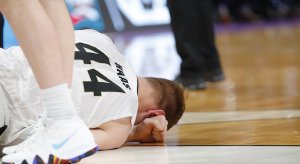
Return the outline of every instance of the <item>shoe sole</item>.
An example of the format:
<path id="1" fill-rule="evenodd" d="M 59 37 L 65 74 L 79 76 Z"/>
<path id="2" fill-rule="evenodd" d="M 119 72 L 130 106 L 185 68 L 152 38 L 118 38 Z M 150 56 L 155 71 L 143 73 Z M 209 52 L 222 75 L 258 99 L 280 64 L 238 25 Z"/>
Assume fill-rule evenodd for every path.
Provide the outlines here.
<path id="1" fill-rule="evenodd" d="M 36 155 L 32 163 L 33 164 L 68 164 L 77 163 L 82 159 L 90 156 L 94 154 L 99 150 L 98 147 L 96 147 L 79 156 L 69 159 L 61 159 L 51 154 L 49 157 L 48 162 L 44 162 L 41 157 L 37 156 Z M 25 159 L 21 164 L 29 164 Z M 4 163 L 3 161 L 3 164 L 15 164 L 13 163 Z"/>

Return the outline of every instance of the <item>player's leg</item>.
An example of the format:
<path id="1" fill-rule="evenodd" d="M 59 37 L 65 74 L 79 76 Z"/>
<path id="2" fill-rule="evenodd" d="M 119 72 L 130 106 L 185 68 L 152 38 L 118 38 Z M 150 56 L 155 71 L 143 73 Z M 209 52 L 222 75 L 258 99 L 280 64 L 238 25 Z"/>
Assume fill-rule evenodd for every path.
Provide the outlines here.
<path id="1" fill-rule="evenodd" d="M 31 137 L 24 142 L 21 149 L 16 153 L 3 157 L 3 162 L 21 162 L 25 160 L 30 163 L 33 162 L 51 161 L 58 157 L 61 159 L 69 159 L 66 161 L 75 161 L 94 152 L 96 145 L 88 129 L 74 113 L 74 108 L 69 90 L 64 77 L 64 71 L 61 52 L 57 35 L 53 23 L 38 0 L 32 0 L 29 2 L 26 0 L 0 0 L 1 9 L 10 22 L 32 68 L 41 89 L 47 112 L 47 118 L 44 124 L 44 129 L 38 131 Z M 51 141 L 58 141 L 53 145 Z M 67 143 L 63 142 L 59 143 L 64 140 L 68 141 Z"/>
<path id="2" fill-rule="evenodd" d="M 182 60 L 180 71 L 180 73 L 175 80 L 190 89 L 204 89 L 206 88 L 204 76 L 205 72 L 205 68 L 206 62 L 203 53 L 206 53 L 205 49 L 205 45 L 200 44 L 203 42 L 198 36 L 202 31 L 199 30 L 199 19 L 203 19 L 198 14 L 198 9 L 197 7 L 200 1 L 196 0 L 183 1 L 181 0 L 168 0 L 168 6 L 170 14 L 171 20 L 171 27 L 174 35 L 176 46 L 177 51 Z"/>
<path id="3" fill-rule="evenodd" d="M 53 24 L 47 14 L 38 0 L 31 0 L 30 3 L 26 0 L 1 0 L 0 3 L 2 13 L 6 16 L 12 27 L 18 39 L 38 82 L 39 86 L 42 90 L 43 96 L 46 106 L 47 116 L 55 118 L 62 117 L 71 117 L 75 115 L 73 106 L 64 75 L 59 42 Z M 62 97 L 62 99 L 58 98 Z"/>
<path id="4" fill-rule="evenodd" d="M 30 0 L 30 4 L 27 0 L 0 0 L 0 8 L 2 12 L 6 17 L 10 23 L 31 66 L 41 89 L 48 88 L 65 82 L 64 74 L 60 71 L 64 69 L 63 68 L 60 56 L 60 52 L 58 40 L 55 33 L 55 30 L 51 22 L 39 1 L 40 0 Z"/>
<path id="5" fill-rule="evenodd" d="M 61 53 L 61 57 L 63 65 L 64 72 L 65 78 L 70 87 L 71 86 L 73 69 L 74 53 L 74 45 L 75 41 L 74 36 L 74 31 L 72 23 L 65 4 L 64 0 L 40 0 L 40 1 L 51 21 L 54 27 L 56 33 L 58 37 L 58 42 L 60 47 Z"/>
<path id="6" fill-rule="evenodd" d="M 205 80 L 208 81 L 215 82 L 224 80 L 224 76 L 218 51 L 215 42 L 214 24 L 213 19 L 213 5 L 211 0 L 201 0 L 203 1 L 198 1 L 199 4 L 197 10 L 198 8 L 198 14 L 201 15 L 201 19 L 197 19 L 199 27 L 197 26 L 199 33 L 195 36 L 199 38 L 197 41 L 203 50 L 202 55 L 205 59 L 206 72 L 205 73 Z"/>

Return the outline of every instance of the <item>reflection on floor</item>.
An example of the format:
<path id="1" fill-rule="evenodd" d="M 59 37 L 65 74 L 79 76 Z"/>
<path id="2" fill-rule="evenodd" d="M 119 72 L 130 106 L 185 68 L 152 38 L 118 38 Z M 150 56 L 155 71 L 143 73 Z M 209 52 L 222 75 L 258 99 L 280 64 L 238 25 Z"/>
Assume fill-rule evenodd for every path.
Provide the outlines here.
<path id="1" fill-rule="evenodd" d="M 88 158 L 80 163 L 95 164 L 155 164 L 200 164 L 283 164 L 287 163 L 290 164 L 294 164 L 299 163 L 300 159 L 300 147 L 290 147 L 284 146 L 280 147 L 276 146 L 210 146 L 154 146 L 132 147 L 127 146 L 120 149 L 107 151 L 102 152 L 97 154 L 97 158 Z"/>
<path id="2" fill-rule="evenodd" d="M 127 56 L 133 65 L 136 71 L 137 75 L 142 76 L 146 76 L 161 77 L 169 79 L 174 79 L 178 73 L 181 60 L 177 54 L 174 45 L 174 41 L 173 36 L 168 29 L 164 29 L 159 31 L 149 31 L 145 33 L 139 33 L 113 35 L 112 38 L 118 49 L 126 56 Z"/>
<path id="3" fill-rule="evenodd" d="M 226 81 L 216 84 L 208 83 L 208 89 L 204 91 L 188 91 L 187 107 L 186 112 L 179 124 L 169 131 L 165 144 L 147 144 L 129 143 L 122 149 L 100 152 L 95 156 L 85 160 L 81 163 L 188 163 L 287 163 L 292 164 L 300 162 L 300 120 L 299 116 L 300 108 L 300 23 L 286 23 L 245 27 L 220 30 L 217 36 L 217 42 L 226 76 Z M 171 32 L 167 29 L 156 31 L 158 29 L 151 31 L 111 35 L 121 52 L 128 56 L 138 75 L 162 77 L 172 79 L 178 74 L 180 61 L 174 47 L 174 41 Z M 252 146 L 254 145 L 273 145 L 271 146 Z M 223 145 L 232 145 L 227 147 Z M 290 145 L 298 145 L 288 147 Z"/>

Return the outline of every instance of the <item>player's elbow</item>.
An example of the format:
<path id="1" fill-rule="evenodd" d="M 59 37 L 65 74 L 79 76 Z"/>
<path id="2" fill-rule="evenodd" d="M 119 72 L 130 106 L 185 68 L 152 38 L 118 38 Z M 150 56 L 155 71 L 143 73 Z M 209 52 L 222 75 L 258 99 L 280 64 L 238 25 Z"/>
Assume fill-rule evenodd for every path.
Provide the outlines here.
<path id="1" fill-rule="evenodd" d="M 101 150 L 105 150 L 116 149 L 122 147 L 124 145 L 125 141 L 118 140 L 114 140 L 111 138 L 110 140 L 106 140 L 98 141 L 97 144 L 100 149 Z"/>
<path id="2" fill-rule="evenodd" d="M 125 142 L 119 142 L 120 143 L 117 143 L 114 145 L 114 149 L 121 148 L 123 146 Z"/>

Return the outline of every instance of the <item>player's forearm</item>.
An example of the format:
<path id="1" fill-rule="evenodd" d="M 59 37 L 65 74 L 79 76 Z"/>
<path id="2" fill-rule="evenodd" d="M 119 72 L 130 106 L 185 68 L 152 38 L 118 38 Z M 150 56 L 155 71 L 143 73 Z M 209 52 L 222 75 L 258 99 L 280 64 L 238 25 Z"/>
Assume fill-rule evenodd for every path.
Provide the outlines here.
<path id="1" fill-rule="evenodd" d="M 127 139 L 131 129 L 131 121 L 129 117 L 128 117 L 108 122 L 103 124 L 96 129 L 93 129 L 92 132 L 94 136 L 96 142 L 101 150 L 113 149 L 121 147 L 126 141 L 126 139 Z"/>
<path id="2" fill-rule="evenodd" d="M 139 142 L 139 138 L 135 132 L 136 132 L 136 125 L 132 130 L 127 139 L 126 142 Z"/>
<path id="3" fill-rule="evenodd" d="M 121 140 L 116 136 L 111 136 L 105 132 L 101 130 L 92 130 L 92 133 L 94 136 L 95 141 L 98 146 L 100 150 L 107 150 L 111 149 L 120 148 L 124 143 L 125 142 Z"/>
<path id="4" fill-rule="evenodd" d="M 140 127 L 135 126 L 129 135 L 126 141 L 127 142 L 136 142 L 147 143 L 151 143 L 156 142 L 153 137 L 151 133 L 152 132 L 148 133 L 146 132 L 145 134 L 145 129 L 144 129 Z"/>

